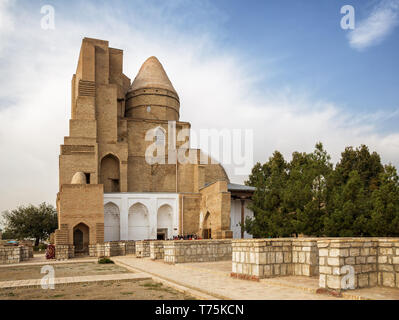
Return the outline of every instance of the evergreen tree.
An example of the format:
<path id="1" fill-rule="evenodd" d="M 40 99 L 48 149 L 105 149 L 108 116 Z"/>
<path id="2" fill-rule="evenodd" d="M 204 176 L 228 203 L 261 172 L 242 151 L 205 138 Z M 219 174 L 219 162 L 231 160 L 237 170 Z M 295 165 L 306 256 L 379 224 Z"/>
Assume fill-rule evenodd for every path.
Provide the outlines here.
<path id="1" fill-rule="evenodd" d="M 305 156 L 306 160 L 298 167 L 295 160 L 295 153 L 291 162 L 290 181 L 287 189 L 288 193 L 287 195 L 293 199 L 292 203 L 296 206 L 296 213 L 295 228 L 296 232 L 302 234 L 310 236 L 321 236 L 324 232 L 324 219 L 326 215 L 327 180 L 331 174 L 333 166 L 330 162 L 330 157 L 324 149 L 322 143 L 316 144 L 314 152 Z M 296 194 L 303 194 L 300 198 L 294 196 Z"/>
<path id="2" fill-rule="evenodd" d="M 283 194 L 285 190 L 288 177 L 287 164 L 282 154 L 276 151 L 270 159 L 264 165 L 256 164 L 247 182 L 246 183 L 256 187 L 256 188 L 250 208 L 254 213 L 254 219 L 247 218 L 244 226 L 246 231 L 256 237 L 279 237 L 290 236 L 293 230 L 292 228 L 291 217 L 283 205 Z"/>
<path id="3" fill-rule="evenodd" d="M 347 147 L 341 155 L 341 159 L 334 169 L 329 156 L 321 143 L 317 143 L 312 154 L 293 152 L 291 163 L 287 163 L 277 150 L 265 164 L 256 163 L 246 184 L 257 187 L 250 208 L 254 213 L 254 218 L 246 220 L 245 227 L 246 231 L 256 237 L 281 237 L 302 234 L 308 236 L 399 236 L 399 179 L 395 168 L 391 165 L 383 167 L 380 157 L 376 152 L 370 153 L 368 147 L 363 145 L 358 148 Z"/>
<path id="4" fill-rule="evenodd" d="M 334 195 L 331 200 L 332 201 L 331 212 L 325 219 L 325 232 L 327 236 L 353 237 L 354 236 L 365 236 L 369 235 L 369 227 L 367 222 L 370 218 L 370 201 L 361 178 L 356 170 L 350 173 L 346 184 L 334 189 L 335 191 Z"/>
<path id="5" fill-rule="evenodd" d="M 384 170 L 384 171 L 380 176 L 380 185 L 378 189 L 374 190 L 372 197 L 372 206 L 371 219 L 370 223 L 372 236 L 399 236 L 399 180 L 396 169 L 391 165 L 387 165 Z"/>

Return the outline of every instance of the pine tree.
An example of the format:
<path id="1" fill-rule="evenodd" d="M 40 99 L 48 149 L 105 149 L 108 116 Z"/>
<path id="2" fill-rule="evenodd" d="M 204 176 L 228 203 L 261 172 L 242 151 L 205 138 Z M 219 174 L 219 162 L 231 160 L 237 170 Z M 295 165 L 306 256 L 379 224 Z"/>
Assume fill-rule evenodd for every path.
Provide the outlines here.
<path id="1" fill-rule="evenodd" d="M 370 226 L 371 224 L 371 236 L 399 236 L 399 178 L 395 167 L 388 165 L 384 168 L 384 172 L 380 176 L 380 185 L 378 189 L 374 190 L 372 197 L 372 207 Z"/>

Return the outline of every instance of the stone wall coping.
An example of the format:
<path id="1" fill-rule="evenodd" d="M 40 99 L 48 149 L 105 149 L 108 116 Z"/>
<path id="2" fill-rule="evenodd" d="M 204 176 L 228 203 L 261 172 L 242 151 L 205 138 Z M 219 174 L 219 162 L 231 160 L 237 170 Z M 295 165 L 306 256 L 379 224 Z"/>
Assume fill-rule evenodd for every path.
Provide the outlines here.
<path id="1" fill-rule="evenodd" d="M 159 240 L 157 241 L 162 241 L 166 244 L 180 244 L 178 243 L 185 244 L 199 244 L 218 243 L 231 243 L 232 241 L 232 239 L 202 239 L 200 240 Z"/>

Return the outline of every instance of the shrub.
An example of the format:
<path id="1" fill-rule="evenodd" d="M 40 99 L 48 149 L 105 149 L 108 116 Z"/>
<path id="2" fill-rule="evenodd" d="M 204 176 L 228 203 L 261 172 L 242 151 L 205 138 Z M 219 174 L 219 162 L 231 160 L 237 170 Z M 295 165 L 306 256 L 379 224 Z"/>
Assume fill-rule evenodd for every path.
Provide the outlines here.
<path id="1" fill-rule="evenodd" d="M 98 263 L 101 264 L 114 264 L 114 262 L 110 259 L 106 257 L 102 257 L 98 259 Z"/>

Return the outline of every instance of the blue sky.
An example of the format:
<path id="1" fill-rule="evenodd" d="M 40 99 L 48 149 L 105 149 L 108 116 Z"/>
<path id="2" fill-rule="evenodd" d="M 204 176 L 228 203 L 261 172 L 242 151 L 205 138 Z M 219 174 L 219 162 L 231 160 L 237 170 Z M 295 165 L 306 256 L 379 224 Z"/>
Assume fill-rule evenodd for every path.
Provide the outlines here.
<path id="1" fill-rule="evenodd" d="M 181 98 L 181 120 L 191 122 L 193 132 L 206 128 L 250 129 L 254 131 L 253 161 L 265 161 L 276 150 L 280 150 L 288 159 L 293 151 L 311 152 L 316 142 L 322 141 L 336 163 L 346 145 L 358 146 L 363 143 L 381 154 L 384 163 L 399 165 L 399 92 L 398 88 L 399 0 L 362 0 L 357 1 L 319 0 L 281 0 L 245 1 L 231 0 L 79 1 L 1 0 L 0 6 L 0 144 L 3 153 L 10 156 L 0 158 L 0 211 L 25 203 L 54 202 L 58 186 L 58 162 L 59 146 L 68 134 L 68 120 L 70 116 L 70 81 L 75 69 L 83 36 L 109 40 L 110 46 L 124 50 L 124 73 L 133 80 L 145 58 L 154 55 L 159 58 Z M 343 30 L 340 26 L 342 15 L 339 11 L 343 5 L 352 5 L 355 10 L 355 30 Z M 55 11 L 55 29 L 46 30 L 41 29 L 41 7 L 51 4 Z M 233 182 L 242 182 L 246 176 L 235 176 L 227 169 Z"/>

